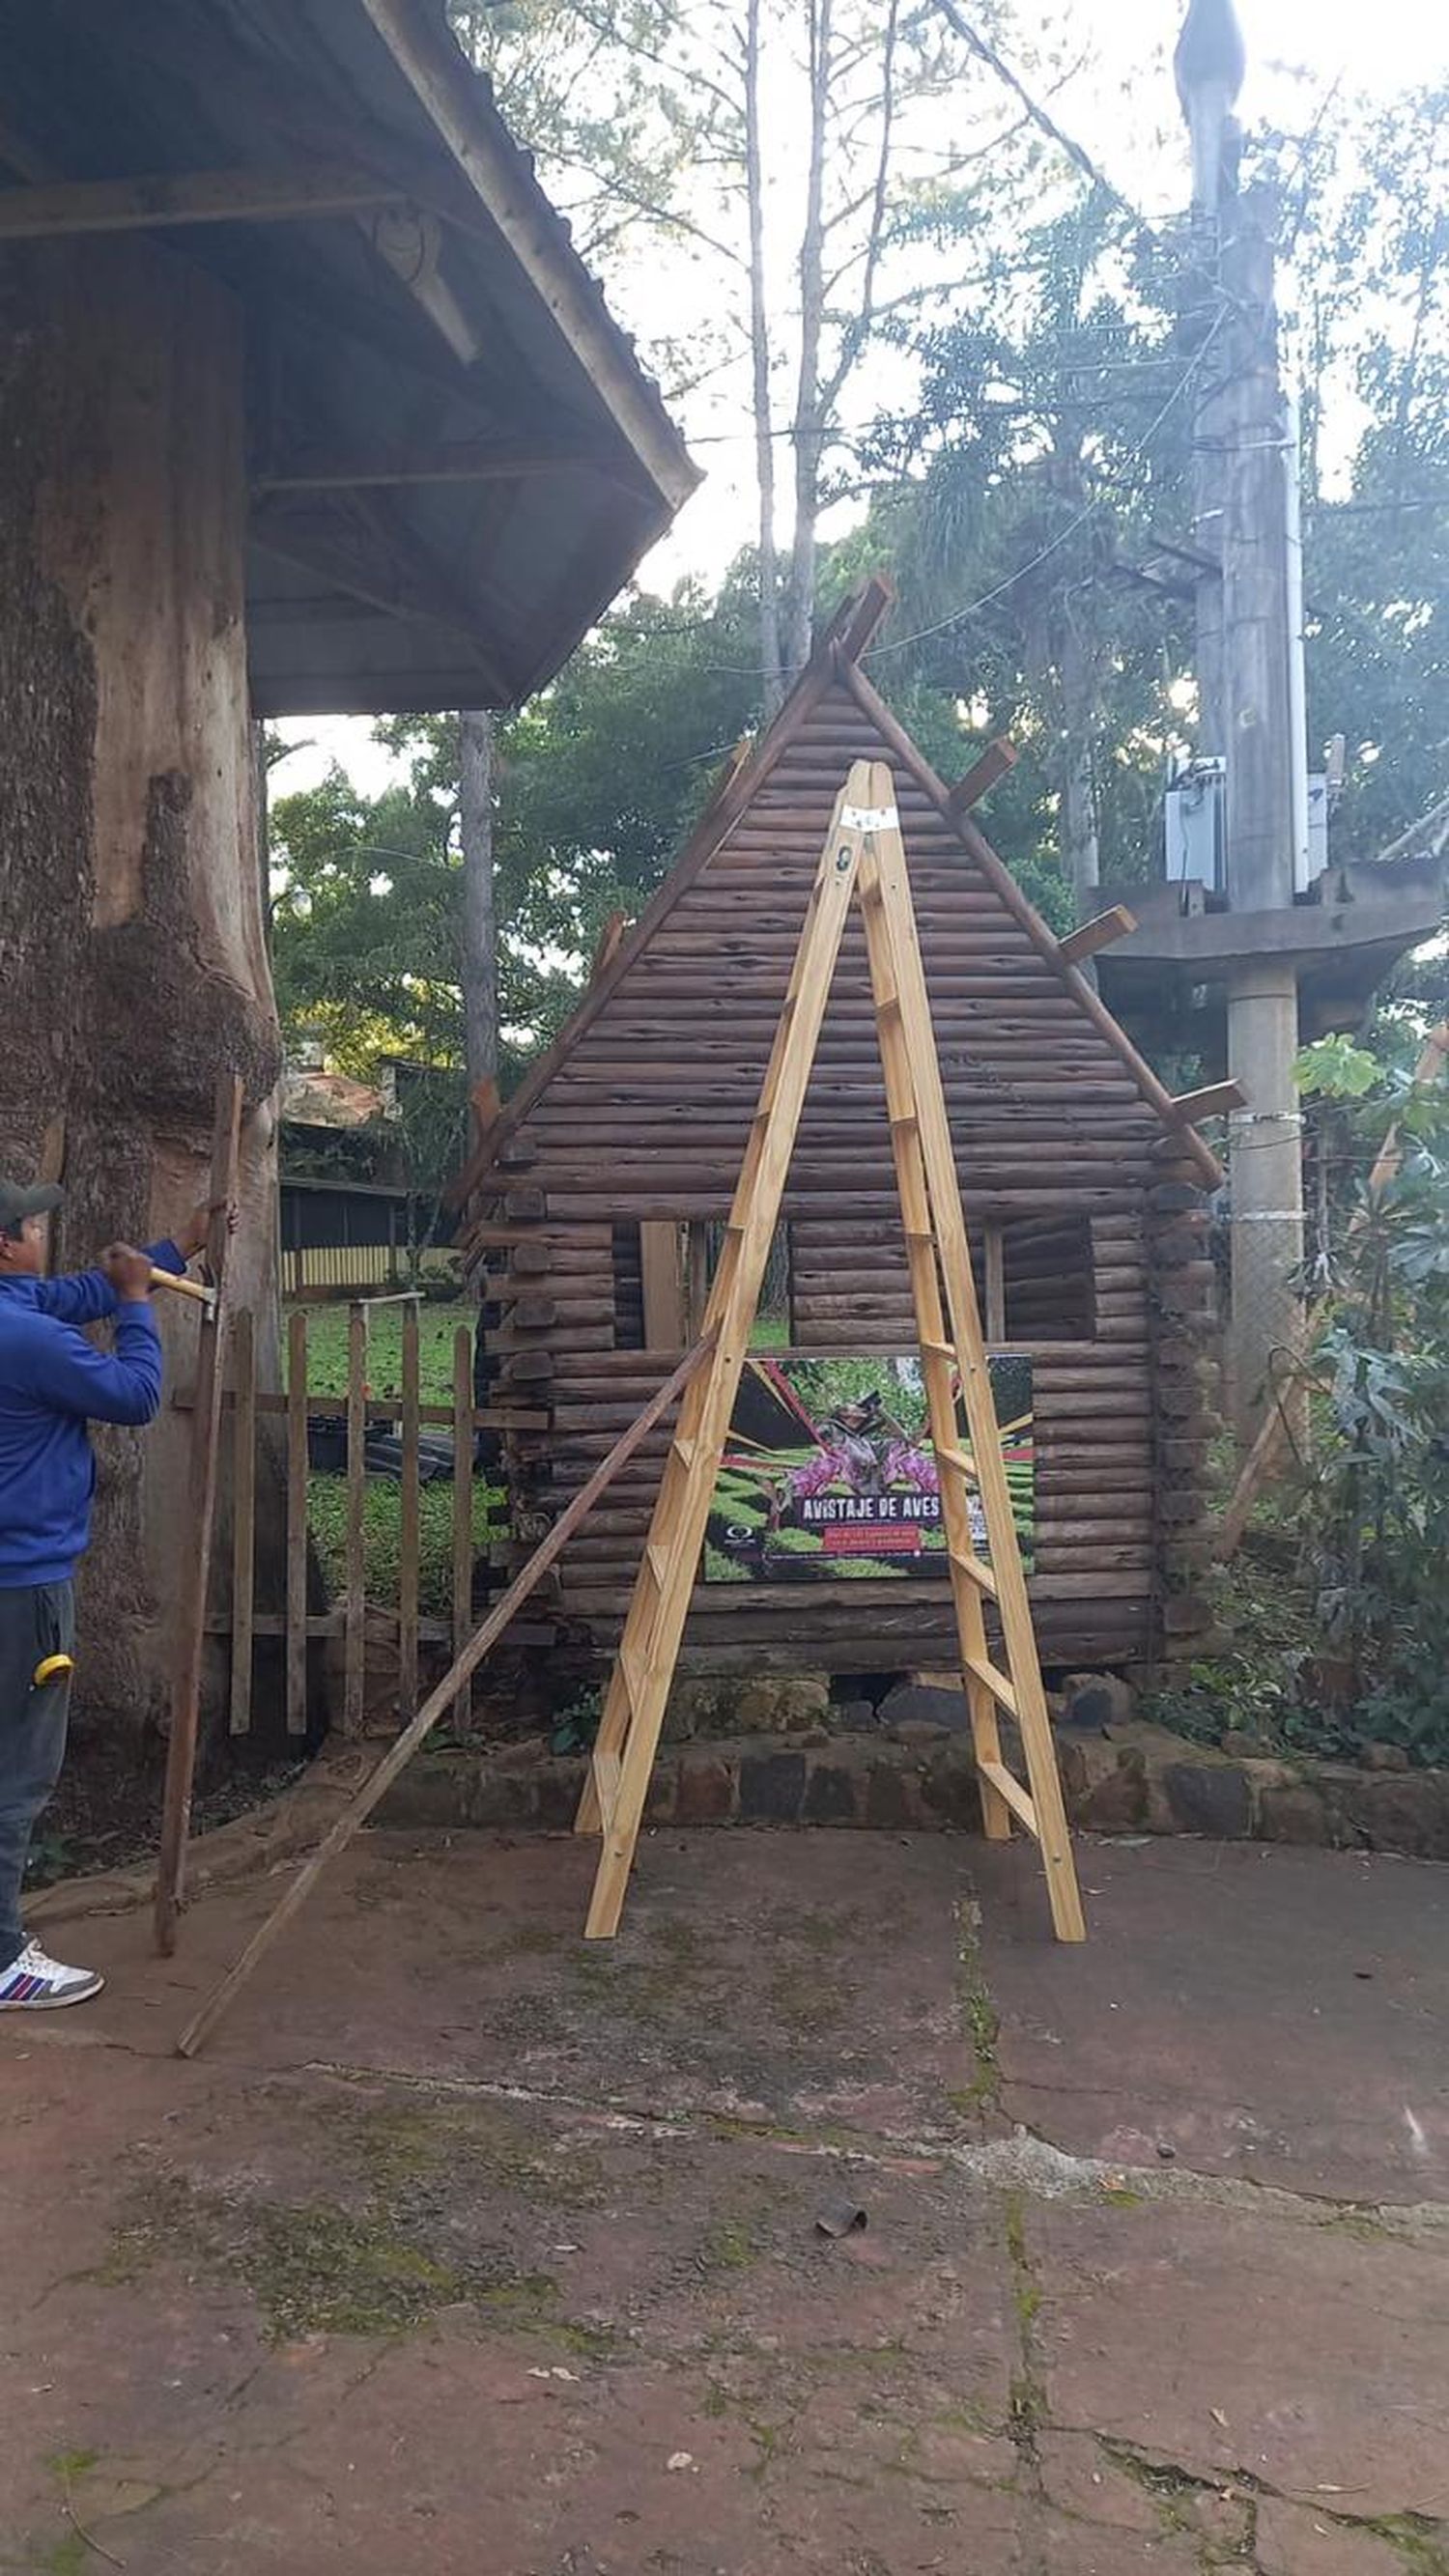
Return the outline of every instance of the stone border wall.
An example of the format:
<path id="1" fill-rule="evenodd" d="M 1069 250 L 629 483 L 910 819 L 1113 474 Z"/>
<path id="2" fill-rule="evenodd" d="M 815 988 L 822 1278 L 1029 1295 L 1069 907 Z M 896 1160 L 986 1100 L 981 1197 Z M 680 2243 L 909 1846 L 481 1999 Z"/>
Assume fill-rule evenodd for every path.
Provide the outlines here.
<path id="1" fill-rule="evenodd" d="M 1058 1738 L 1070 1821 L 1079 1829 L 1110 1834 L 1172 1834 L 1380 1851 L 1449 1861 L 1449 1771 L 1362 1770 L 1346 1765 L 1299 1765 L 1216 1754 L 1144 1725 L 1129 1724 L 1102 1735 Z M 797 1737 L 753 1736 L 662 1746 L 646 1811 L 646 1826 L 835 1825 L 886 1831 L 980 1830 L 980 1807 L 970 1742 L 953 1733 L 916 1741 L 818 1731 Z M 540 1740 L 488 1753 L 449 1750 L 416 1757 L 379 1810 L 381 1824 L 416 1828 L 478 1827 L 565 1831 L 571 1828 L 586 1769 L 584 1758 L 551 1756 Z"/>

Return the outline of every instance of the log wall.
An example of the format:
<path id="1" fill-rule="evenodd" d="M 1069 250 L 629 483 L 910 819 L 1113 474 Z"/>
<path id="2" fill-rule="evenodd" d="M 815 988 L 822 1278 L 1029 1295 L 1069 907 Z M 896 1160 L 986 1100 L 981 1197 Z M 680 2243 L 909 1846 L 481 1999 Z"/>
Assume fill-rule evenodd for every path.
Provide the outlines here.
<path id="1" fill-rule="evenodd" d="M 1139 1659 L 1158 1648 L 1169 1589 L 1187 1601 L 1192 1512 L 1209 1422 L 1196 1311 L 1198 1191 L 1121 1056 L 1088 1018 L 919 785 L 896 765 L 896 784 L 968 1226 L 1002 1228 L 1008 1345 L 1033 1353 L 1037 1444 L 1037 1534 L 1032 1596 L 1046 1663 Z M 722 844 L 664 914 L 609 998 L 527 1110 L 473 1203 L 495 1393 L 552 1407 L 553 1429 L 510 1450 L 516 1555 L 522 1554 L 669 1370 L 669 1354 L 640 1348 L 639 1222 L 721 1219 L 728 1209 L 832 803 L 851 759 L 887 753 L 863 711 L 839 685 L 819 698 Z M 793 1346 L 803 1351 L 912 1348 L 914 1331 L 859 917 L 848 927 L 782 1211 L 791 1239 Z M 783 1666 L 872 1670 L 937 1659 L 953 1633 L 945 1579 L 696 1587 L 685 1661 L 713 1669 Z M 626 1606 L 667 1442 L 660 1432 L 563 1559 L 556 1606 L 566 1636 L 610 1645 Z"/>

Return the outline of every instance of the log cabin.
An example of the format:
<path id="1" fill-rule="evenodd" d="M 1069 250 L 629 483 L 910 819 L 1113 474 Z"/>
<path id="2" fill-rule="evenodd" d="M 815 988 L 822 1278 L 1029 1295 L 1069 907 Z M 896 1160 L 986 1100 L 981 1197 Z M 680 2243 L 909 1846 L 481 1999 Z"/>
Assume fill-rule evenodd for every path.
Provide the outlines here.
<path id="1" fill-rule="evenodd" d="M 1115 925 L 1056 939 L 971 819 L 970 807 L 1011 756 L 995 750 L 950 788 L 932 773 L 861 667 L 891 596 L 877 579 L 839 610 L 776 721 L 728 765 L 698 826 L 635 927 L 604 946 L 576 1013 L 478 1142 L 454 1193 L 465 1204 L 464 1251 L 483 1300 L 484 1383 L 552 1413 L 549 1432 L 510 1440 L 504 1459 L 516 1565 L 694 1337 L 833 804 L 853 759 L 886 759 L 894 776 L 987 1342 L 1032 1361 L 1036 1487 L 1031 1596 L 1045 1665 L 1154 1661 L 1200 1627 L 1205 1450 L 1214 1426 L 1206 1199 L 1222 1176 L 1194 1120 L 1231 1105 L 1224 1090 L 1172 1099 L 1106 1010 L 1079 963 Z M 771 1355 L 910 1353 L 916 1342 L 859 914 L 847 929 L 793 1159 L 767 1292 Z M 887 1581 L 697 1583 L 681 1660 L 682 1670 L 884 1672 L 950 1661 L 954 1625 L 944 1573 L 904 1571 Z M 668 1431 L 663 1430 L 562 1559 L 553 1611 L 557 1641 L 604 1655 L 616 1639 L 637 1567 Z"/>

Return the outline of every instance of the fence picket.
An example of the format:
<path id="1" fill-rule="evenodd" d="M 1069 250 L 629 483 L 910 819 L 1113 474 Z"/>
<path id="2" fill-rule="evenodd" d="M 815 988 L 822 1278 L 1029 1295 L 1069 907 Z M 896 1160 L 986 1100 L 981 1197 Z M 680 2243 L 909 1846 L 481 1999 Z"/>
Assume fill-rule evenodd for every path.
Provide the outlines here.
<path id="1" fill-rule="evenodd" d="M 455 1656 L 461 1653 L 473 1630 L 472 1595 L 474 1560 L 473 1519 L 473 1338 L 467 1326 L 457 1327 L 454 1340 L 454 1412 L 452 1613 Z M 472 1677 L 464 1682 L 455 1706 L 455 1717 L 466 1721 L 472 1709 Z"/>
<path id="2" fill-rule="evenodd" d="M 243 1308 L 232 1318 L 231 1341 L 235 1397 L 232 1422 L 233 1499 L 232 1654 L 229 1727 L 233 1737 L 249 1732 L 251 1717 L 254 1596 L 256 1472 L 256 1355 L 253 1313 Z"/>
<path id="3" fill-rule="evenodd" d="M 308 1465 L 308 1322 L 305 1313 L 295 1310 L 288 1319 L 287 1457 L 286 1718 L 288 1735 L 301 1738 L 307 1731 Z"/>
<path id="4" fill-rule="evenodd" d="M 419 1315 L 416 1300 L 404 1306 L 402 1321 L 402 1464 L 399 1565 L 399 1702 L 401 1718 L 409 1721 L 416 1709 L 418 1676 L 420 1519 L 419 1510 Z"/>
<path id="5" fill-rule="evenodd" d="M 366 1425 L 368 1325 L 365 1305 L 353 1304 L 349 1319 L 346 1472 L 347 1484 L 343 1735 L 353 1739 L 362 1732 L 365 1704 L 365 1579 Z"/>

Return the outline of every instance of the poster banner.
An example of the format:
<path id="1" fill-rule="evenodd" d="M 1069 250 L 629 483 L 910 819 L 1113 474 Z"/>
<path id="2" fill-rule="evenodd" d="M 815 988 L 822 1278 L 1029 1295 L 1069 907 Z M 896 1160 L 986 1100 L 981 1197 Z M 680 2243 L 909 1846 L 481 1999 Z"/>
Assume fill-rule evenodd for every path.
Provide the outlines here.
<path id="1" fill-rule="evenodd" d="M 930 1441 L 920 1359 L 914 1355 L 750 1358 L 742 1376 L 706 1533 L 704 1579 L 735 1583 L 820 1578 L 887 1578 L 941 1572 L 945 1546 L 936 1463 Z M 1034 1517 L 1034 1457 L 1031 1359 L 997 1353 L 988 1362 L 1001 1446 L 1024 1565 L 1031 1570 Z M 990 1555 L 978 1489 L 967 1479 L 974 1543 L 982 1557 Z M 958 1400 L 959 1446 L 971 1455 Z"/>

